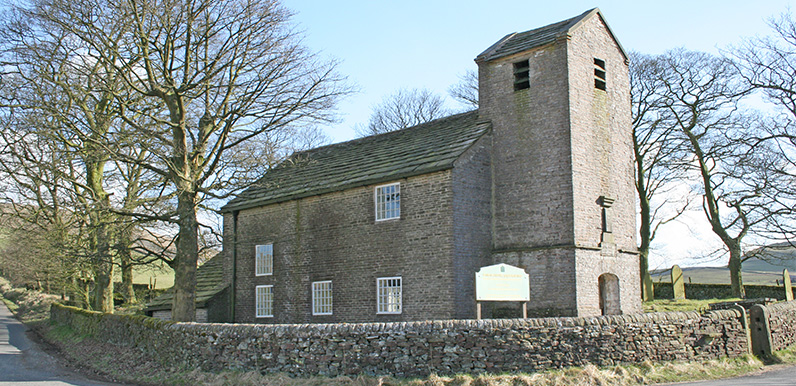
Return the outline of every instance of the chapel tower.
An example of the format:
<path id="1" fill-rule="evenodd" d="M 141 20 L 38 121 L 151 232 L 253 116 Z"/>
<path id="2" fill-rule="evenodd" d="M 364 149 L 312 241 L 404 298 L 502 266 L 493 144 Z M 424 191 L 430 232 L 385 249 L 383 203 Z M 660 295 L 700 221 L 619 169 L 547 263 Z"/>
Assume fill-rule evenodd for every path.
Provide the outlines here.
<path id="1" fill-rule="evenodd" d="M 480 117 L 492 123 L 492 220 L 493 262 L 520 266 L 530 274 L 531 298 L 529 313 L 536 316 L 554 315 L 584 316 L 640 312 L 640 285 L 636 239 L 628 57 L 596 7 L 574 18 L 530 31 L 508 35 L 478 56 Z"/>

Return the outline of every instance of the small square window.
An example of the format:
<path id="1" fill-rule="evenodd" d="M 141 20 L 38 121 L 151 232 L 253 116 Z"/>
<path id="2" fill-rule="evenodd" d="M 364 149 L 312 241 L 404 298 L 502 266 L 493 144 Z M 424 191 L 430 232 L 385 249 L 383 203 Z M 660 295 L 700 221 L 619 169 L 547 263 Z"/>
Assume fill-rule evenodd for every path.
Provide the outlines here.
<path id="1" fill-rule="evenodd" d="M 393 183 L 393 184 L 378 186 L 375 189 L 375 205 L 376 221 L 379 221 L 400 218 L 400 183 Z"/>
<path id="2" fill-rule="evenodd" d="M 273 285 L 264 285 L 262 286 L 256 286 L 255 303 L 256 313 L 256 317 L 260 318 L 263 317 L 273 317 Z"/>
<path id="3" fill-rule="evenodd" d="M 312 311 L 313 315 L 332 315 L 333 305 L 332 281 L 321 281 L 312 283 Z"/>
<path id="4" fill-rule="evenodd" d="M 389 277 L 385 278 L 377 278 L 377 314 L 400 314 L 402 311 L 402 277 Z"/>
<path id="5" fill-rule="evenodd" d="M 518 62 L 513 63 L 514 76 L 514 90 L 517 91 L 530 88 L 530 70 L 529 61 L 528 59 Z"/>
<path id="6" fill-rule="evenodd" d="M 273 275 L 273 244 L 266 244 L 264 245 L 257 245 L 255 253 L 255 275 L 258 276 Z"/>

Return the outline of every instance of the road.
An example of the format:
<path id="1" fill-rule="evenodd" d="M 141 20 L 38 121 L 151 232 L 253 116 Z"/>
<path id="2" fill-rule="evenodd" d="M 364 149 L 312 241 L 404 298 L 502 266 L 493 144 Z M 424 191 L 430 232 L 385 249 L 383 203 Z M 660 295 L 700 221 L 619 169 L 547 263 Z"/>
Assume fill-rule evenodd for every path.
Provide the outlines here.
<path id="1" fill-rule="evenodd" d="M 778 368 L 757 373 L 750 375 L 735 378 L 695 382 L 669 384 L 672 386 L 796 386 L 796 366 L 778 366 Z"/>
<path id="2" fill-rule="evenodd" d="M 114 384 L 92 381 L 82 376 L 69 371 L 58 364 L 53 358 L 43 351 L 34 343 L 29 340 L 26 335 L 27 327 L 15 319 L 4 303 L 0 300 L 0 385 L 15 385 L 56 386 L 72 385 L 83 386 L 106 386 Z"/>

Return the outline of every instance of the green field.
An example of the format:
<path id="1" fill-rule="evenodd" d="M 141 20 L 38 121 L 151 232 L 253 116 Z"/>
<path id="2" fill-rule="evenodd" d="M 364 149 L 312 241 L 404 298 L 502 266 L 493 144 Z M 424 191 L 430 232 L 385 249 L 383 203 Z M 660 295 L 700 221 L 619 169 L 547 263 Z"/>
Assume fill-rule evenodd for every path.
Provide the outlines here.
<path id="1" fill-rule="evenodd" d="M 796 284 L 796 249 L 789 247 L 770 247 L 758 251 L 758 257 L 751 258 L 742 264 L 742 275 L 744 284 L 753 285 L 781 285 L 783 278 L 783 269 L 788 269 L 792 282 Z M 685 283 L 714 284 L 729 284 L 729 269 L 725 267 L 682 267 Z M 671 282 L 670 269 L 651 270 L 653 282 Z"/>
<path id="2" fill-rule="evenodd" d="M 135 266 L 133 270 L 133 284 L 150 285 L 154 287 L 154 289 L 164 289 L 172 287 L 174 284 L 174 271 L 165 263 L 161 261 L 157 261 L 146 265 Z M 118 268 L 115 272 L 115 282 L 121 282 L 121 273 Z"/>

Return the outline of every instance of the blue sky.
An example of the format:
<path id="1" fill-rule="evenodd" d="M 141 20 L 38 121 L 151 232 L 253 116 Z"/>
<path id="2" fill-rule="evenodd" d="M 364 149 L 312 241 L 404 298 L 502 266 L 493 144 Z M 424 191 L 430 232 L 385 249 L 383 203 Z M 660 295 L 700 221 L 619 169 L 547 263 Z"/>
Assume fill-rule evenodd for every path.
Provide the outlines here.
<path id="1" fill-rule="evenodd" d="M 626 50 L 655 54 L 677 47 L 718 53 L 719 49 L 740 42 L 743 37 L 768 34 L 766 19 L 784 13 L 793 1 L 765 0 L 728 1 L 682 0 L 658 1 L 538 1 L 496 0 L 482 1 L 454 0 L 396 1 L 372 0 L 283 0 L 283 4 L 296 13 L 293 19 L 306 34 L 305 43 L 310 49 L 340 61 L 339 71 L 359 88 L 360 92 L 346 100 L 340 107 L 343 121 L 325 130 L 335 142 L 353 139 L 353 125 L 366 123 L 372 107 L 384 97 L 400 88 L 426 88 L 445 95 L 448 87 L 458 81 L 458 76 L 467 70 L 476 68 L 473 60 L 477 55 L 506 34 L 525 31 L 572 17 L 598 6 Z"/>
<path id="2" fill-rule="evenodd" d="M 312 50 L 340 61 L 339 71 L 361 90 L 340 105 L 341 122 L 327 127 L 325 131 L 336 143 L 355 137 L 353 126 L 367 122 L 372 107 L 384 97 L 400 88 L 427 88 L 442 95 L 467 70 L 476 68 L 473 58 L 508 33 L 526 31 L 575 16 L 594 7 L 599 7 L 610 26 L 626 50 L 654 54 L 678 47 L 714 53 L 740 42 L 744 38 L 771 33 L 765 20 L 788 11 L 793 1 L 767 0 L 749 1 L 678 0 L 660 1 L 525 1 L 493 0 L 486 1 L 446 0 L 359 1 L 355 0 L 320 1 L 314 0 L 283 0 L 284 5 L 296 12 L 293 19 L 306 34 L 305 43 Z M 677 223 L 671 223 L 660 233 L 650 258 L 651 268 L 668 267 L 676 263 L 683 265 L 726 265 L 725 260 L 707 261 L 693 259 L 721 247 L 720 242 L 710 230 L 701 211 L 693 211 Z M 452 100 L 451 107 L 458 107 Z"/>

